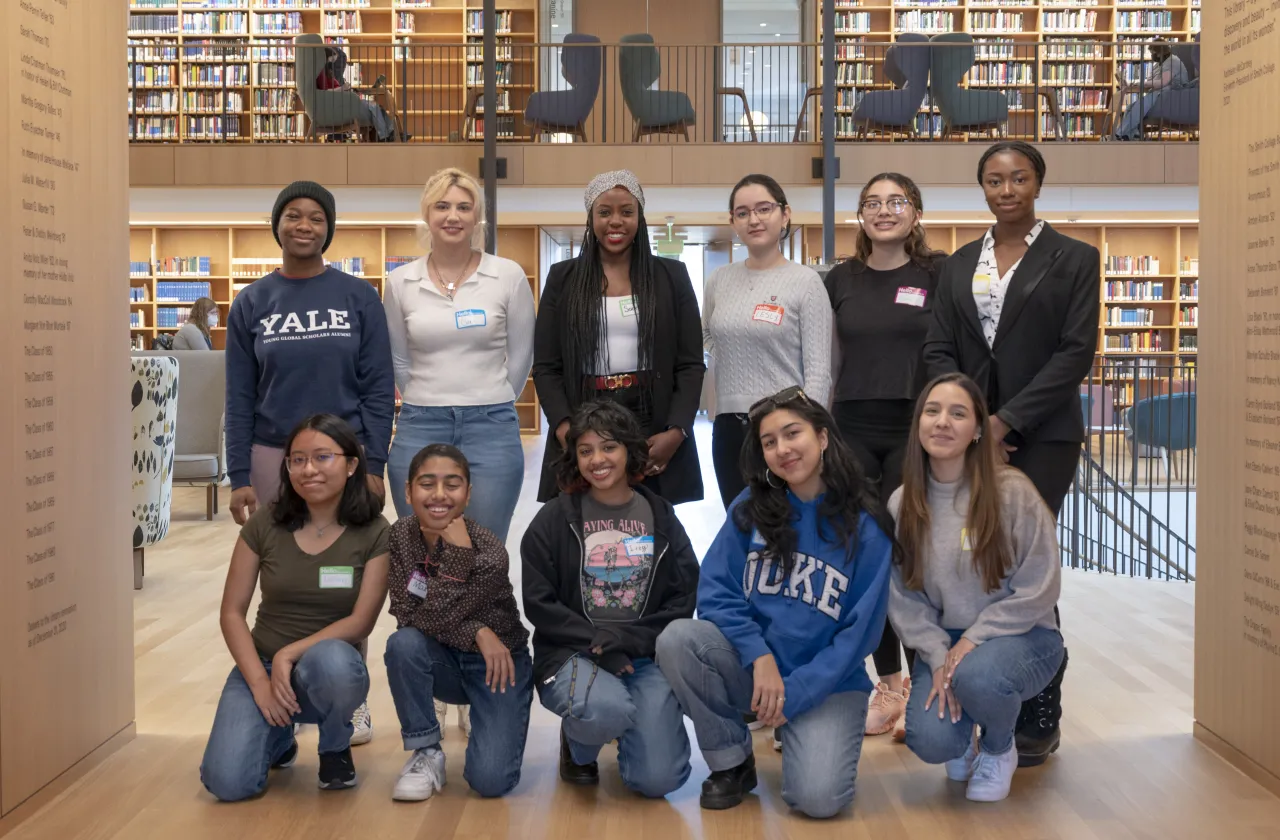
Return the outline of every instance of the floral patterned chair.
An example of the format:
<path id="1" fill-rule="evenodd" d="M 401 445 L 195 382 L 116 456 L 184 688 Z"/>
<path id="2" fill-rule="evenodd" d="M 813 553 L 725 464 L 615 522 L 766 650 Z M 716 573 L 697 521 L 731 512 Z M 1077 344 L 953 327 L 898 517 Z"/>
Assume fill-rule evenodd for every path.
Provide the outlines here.
<path id="1" fill-rule="evenodd" d="M 158 542 L 167 534 L 171 511 L 178 387 L 178 364 L 176 359 L 164 356 L 132 357 L 131 411 L 133 432 L 132 474 L 134 589 L 142 589 L 145 548 Z"/>

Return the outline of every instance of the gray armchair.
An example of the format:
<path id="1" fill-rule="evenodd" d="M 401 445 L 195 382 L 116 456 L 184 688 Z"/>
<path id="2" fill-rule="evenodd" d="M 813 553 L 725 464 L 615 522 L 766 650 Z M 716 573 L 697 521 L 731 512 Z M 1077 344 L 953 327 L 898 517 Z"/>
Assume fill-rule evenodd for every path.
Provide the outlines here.
<path id="1" fill-rule="evenodd" d="M 373 130 L 372 119 L 360 96 L 352 90 L 320 90 L 316 81 L 325 65 L 325 50 L 323 38 L 315 33 L 298 35 L 295 39 L 295 85 L 308 121 L 307 139 L 313 139 L 320 134 L 354 133 L 357 138 L 366 130 Z"/>
<path id="2" fill-rule="evenodd" d="M 566 132 L 586 142 L 585 123 L 593 108 L 599 90 L 602 65 L 602 49 L 598 36 L 579 33 L 565 35 L 561 58 L 562 75 L 571 87 L 566 90 L 538 91 L 529 96 L 525 112 L 525 123 L 538 132 Z"/>
<path id="3" fill-rule="evenodd" d="M 643 136 L 653 134 L 683 134 L 685 141 L 689 140 L 688 127 L 696 123 L 696 116 L 690 97 L 684 92 L 649 89 L 661 75 L 661 59 L 651 34 L 627 34 L 620 39 L 619 58 L 620 83 L 623 97 L 634 119 L 633 143 Z"/>
<path id="4" fill-rule="evenodd" d="M 224 435 L 225 391 L 225 351 L 145 351 L 132 354 L 136 356 L 167 356 L 176 360 L 183 388 L 178 393 L 172 480 L 174 484 L 206 487 L 206 518 L 212 520 L 218 510 L 218 488 L 226 474 Z"/>
<path id="5" fill-rule="evenodd" d="M 897 37 L 897 44 L 886 51 L 884 62 L 885 75 L 899 87 L 889 91 L 875 90 L 865 93 L 855 108 L 852 118 L 859 137 L 865 137 L 869 130 L 907 130 L 911 135 L 915 133 L 916 117 L 927 95 L 931 50 L 928 37 L 918 33 L 905 33 Z"/>
<path id="6" fill-rule="evenodd" d="M 964 33 L 945 33 L 931 37 L 930 89 L 943 121 L 942 134 L 943 139 L 954 131 L 988 130 L 993 136 L 999 133 L 1009 117 L 1009 97 L 1000 91 L 961 89 L 960 84 L 975 62 L 975 52 L 972 34 Z"/>
<path id="7" fill-rule="evenodd" d="M 1142 119 L 1143 129 L 1169 130 L 1195 132 L 1199 130 L 1200 120 L 1199 60 L 1200 54 L 1199 35 L 1194 43 L 1183 43 L 1171 45 L 1170 52 L 1179 59 L 1186 70 L 1189 80 L 1185 86 L 1159 90 L 1157 98 Z"/>

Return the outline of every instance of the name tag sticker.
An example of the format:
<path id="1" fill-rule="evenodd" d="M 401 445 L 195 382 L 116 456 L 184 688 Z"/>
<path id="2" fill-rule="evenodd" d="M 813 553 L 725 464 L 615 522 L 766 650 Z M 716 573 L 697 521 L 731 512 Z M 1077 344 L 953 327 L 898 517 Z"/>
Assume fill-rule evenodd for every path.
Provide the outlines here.
<path id="1" fill-rule="evenodd" d="M 460 330 L 475 327 L 482 327 L 487 325 L 487 318 L 485 310 L 479 309 L 469 309 L 467 310 L 461 310 L 455 313 L 456 328 Z"/>
<path id="2" fill-rule="evenodd" d="M 654 537 L 650 535 L 626 538 L 623 542 L 626 549 L 627 556 L 632 558 L 637 557 L 652 557 L 654 553 Z"/>
<path id="3" fill-rule="evenodd" d="M 961 551 L 972 551 L 971 543 L 967 528 L 962 528 L 961 532 L 960 545 Z"/>
<path id="4" fill-rule="evenodd" d="M 407 590 L 412 596 L 425 599 L 427 591 L 427 577 L 419 570 L 415 570 L 411 576 L 407 586 Z"/>
<path id="5" fill-rule="evenodd" d="M 781 324 L 785 313 L 784 307 L 775 305 L 764 304 L 760 304 L 755 307 L 751 320 L 765 322 L 777 326 Z"/>
<path id="6" fill-rule="evenodd" d="M 354 585 L 354 568 L 350 566 L 324 566 L 319 569 L 319 589 L 351 589 Z"/>
<path id="7" fill-rule="evenodd" d="M 988 295 L 991 283 L 990 276 L 984 274 L 982 275 L 975 275 L 972 281 L 972 292 L 975 296 L 982 295 Z"/>
<path id="8" fill-rule="evenodd" d="M 914 287 L 899 287 L 895 300 L 896 304 L 906 305 L 918 307 L 923 307 L 927 294 L 927 290 Z"/>
<path id="9" fill-rule="evenodd" d="M 619 299 L 620 315 L 625 318 L 632 317 L 636 317 L 637 308 L 634 296 L 630 296 Z"/>

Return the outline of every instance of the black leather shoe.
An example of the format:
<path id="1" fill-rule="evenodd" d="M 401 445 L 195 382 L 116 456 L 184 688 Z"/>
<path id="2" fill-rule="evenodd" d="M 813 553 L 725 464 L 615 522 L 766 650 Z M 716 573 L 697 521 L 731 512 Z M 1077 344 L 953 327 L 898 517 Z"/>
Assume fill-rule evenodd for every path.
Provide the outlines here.
<path id="1" fill-rule="evenodd" d="M 585 785 L 593 785 L 599 782 L 598 762 L 593 762 L 584 765 L 576 764 L 572 759 L 567 738 L 562 729 L 560 735 L 560 763 L 559 770 L 561 779 L 572 784 Z"/>
<path id="2" fill-rule="evenodd" d="M 702 784 L 700 802 L 702 808 L 710 810 L 723 810 L 735 807 L 741 803 L 745 794 L 754 789 L 758 784 L 754 755 L 752 754 L 741 764 L 728 770 L 714 771 Z"/>
<path id="3" fill-rule="evenodd" d="M 1015 742 L 1019 758 L 1018 767 L 1028 767 L 1042 765 L 1052 753 L 1057 751 L 1061 744 L 1060 721 L 1062 714 L 1061 689 L 1068 658 L 1064 649 L 1064 658 L 1059 670 L 1042 692 L 1024 703 L 1021 708 L 1015 731 Z"/>

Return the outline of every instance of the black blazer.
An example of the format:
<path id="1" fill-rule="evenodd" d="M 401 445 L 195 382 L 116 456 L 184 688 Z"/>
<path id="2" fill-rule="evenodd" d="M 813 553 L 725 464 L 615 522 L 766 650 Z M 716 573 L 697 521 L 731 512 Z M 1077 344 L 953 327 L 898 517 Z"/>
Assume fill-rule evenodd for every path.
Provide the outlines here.
<path id="1" fill-rule="evenodd" d="M 931 377 L 958 370 L 973 378 L 986 395 L 990 410 L 1010 426 L 1009 444 L 1037 441 L 1083 442 L 1084 428 L 1079 402 L 1079 387 L 1092 370 L 1098 339 L 1100 298 L 1100 256 L 1097 248 L 1059 233 L 1046 223 L 1010 280 L 994 344 L 990 348 L 983 336 L 971 283 L 983 248 L 981 238 L 958 249 L 943 265 L 932 324 L 924 346 L 924 359 Z"/>
<path id="2" fill-rule="evenodd" d="M 687 268 L 679 261 L 657 257 L 654 274 L 656 298 L 655 339 L 651 388 L 652 422 L 646 433 L 651 436 L 672 427 L 682 428 L 687 436 L 661 475 L 648 477 L 644 484 L 673 504 L 702 500 L 704 491 L 693 426 L 700 405 L 705 366 L 703 354 L 701 317 Z M 558 304 L 574 261 L 569 259 L 552 265 L 539 304 L 535 329 L 533 375 L 535 389 L 549 426 L 537 501 L 544 502 L 558 494 L 555 465 L 563 452 L 554 430 L 579 407 L 566 387 L 567 377 L 583 377 L 587 372 L 564 370 L 565 345 L 573 325 L 567 324 Z"/>

